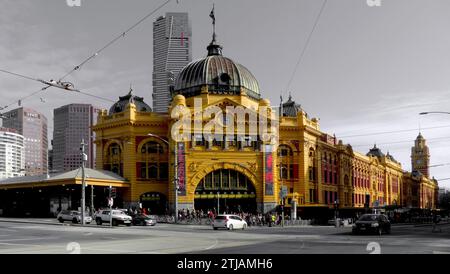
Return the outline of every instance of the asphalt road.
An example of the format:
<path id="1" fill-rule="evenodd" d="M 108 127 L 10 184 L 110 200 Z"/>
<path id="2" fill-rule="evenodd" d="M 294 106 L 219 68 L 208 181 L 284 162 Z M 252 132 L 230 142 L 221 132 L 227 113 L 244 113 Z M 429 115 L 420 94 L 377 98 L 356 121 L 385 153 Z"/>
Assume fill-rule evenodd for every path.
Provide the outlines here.
<path id="1" fill-rule="evenodd" d="M 92 226 L 86 227 L 67 225 L 54 225 L 46 224 L 5 222 L 0 219 L 0 253 L 13 254 L 37 254 L 97 253 L 106 254 L 117 253 L 138 254 L 142 253 L 149 254 L 189 253 L 198 254 L 336 254 L 366 254 L 374 252 L 394 254 L 421 253 L 450 253 L 450 225 L 441 225 L 441 233 L 431 233 L 431 226 L 415 226 L 411 225 L 393 226 L 391 235 L 351 235 L 351 228 L 317 227 L 313 226 L 301 227 L 256 227 L 252 227 L 244 231 L 215 231 L 207 226 L 160 224 L 154 227 L 120 227 L 110 228 L 106 226 L 100 227 Z"/>

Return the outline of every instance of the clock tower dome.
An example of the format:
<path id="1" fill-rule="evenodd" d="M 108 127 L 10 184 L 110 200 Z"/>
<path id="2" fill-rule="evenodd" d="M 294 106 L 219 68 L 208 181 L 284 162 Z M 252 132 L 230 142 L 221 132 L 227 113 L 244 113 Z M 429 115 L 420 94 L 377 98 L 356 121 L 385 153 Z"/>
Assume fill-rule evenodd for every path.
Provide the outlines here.
<path id="1" fill-rule="evenodd" d="M 415 141 L 415 144 L 411 151 L 412 171 L 419 171 L 425 176 L 429 179 L 429 162 L 430 158 L 429 149 L 427 145 L 426 146 L 426 141 L 421 134 L 420 132 L 419 134 Z"/>

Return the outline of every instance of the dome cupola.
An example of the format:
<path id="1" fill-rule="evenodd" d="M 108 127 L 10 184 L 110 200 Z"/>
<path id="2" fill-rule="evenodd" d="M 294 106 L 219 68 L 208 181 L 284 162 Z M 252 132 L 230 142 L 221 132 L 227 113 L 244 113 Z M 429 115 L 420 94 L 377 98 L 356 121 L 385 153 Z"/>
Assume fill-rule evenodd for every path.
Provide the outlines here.
<path id="1" fill-rule="evenodd" d="M 181 94 L 187 98 L 201 94 L 202 88 L 207 87 L 209 94 L 238 95 L 244 92 L 250 97 L 256 99 L 260 99 L 260 92 L 257 80 L 247 68 L 222 55 L 222 47 L 216 43 L 216 36 L 214 31 L 212 40 L 207 49 L 208 53 L 206 57 L 192 62 L 182 69 L 176 80 L 173 95 Z M 215 25 L 215 16 L 214 23 Z"/>
<path id="2" fill-rule="evenodd" d="M 117 113 L 123 112 L 128 104 L 132 103 L 136 106 L 136 110 L 140 112 L 151 112 L 152 110 L 150 106 L 144 102 L 143 97 L 139 97 L 132 94 L 132 90 L 131 87 L 129 93 L 125 96 L 123 96 L 119 97 L 119 101 L 118 101 L 112 106 L 111 107 L 109 111 L 109 115 L 111 115 Z"/>

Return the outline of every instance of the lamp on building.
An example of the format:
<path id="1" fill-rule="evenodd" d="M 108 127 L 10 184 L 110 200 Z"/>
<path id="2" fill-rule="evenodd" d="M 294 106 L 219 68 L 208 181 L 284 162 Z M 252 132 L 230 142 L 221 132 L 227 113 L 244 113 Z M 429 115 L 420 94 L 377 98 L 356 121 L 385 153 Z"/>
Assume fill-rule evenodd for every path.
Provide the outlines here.
<path id="1" fill-rule="evenodd" d="M 174 207 L 175 223 L 178 223 L 178 194 L 179 188 L 178 169 L 178 163 L 177 159 L 178 151 L 177 152 L 178 147 L 178 143 L 176 142 L 175 141 L 174 156 L 174 177 L 173 181 L 174 185 L 175 198 Z M 165 143 L 169 146 L 169 141 L 157 135 L 148 132 L 147 136 L 153 137 L 164 142 Z"/>

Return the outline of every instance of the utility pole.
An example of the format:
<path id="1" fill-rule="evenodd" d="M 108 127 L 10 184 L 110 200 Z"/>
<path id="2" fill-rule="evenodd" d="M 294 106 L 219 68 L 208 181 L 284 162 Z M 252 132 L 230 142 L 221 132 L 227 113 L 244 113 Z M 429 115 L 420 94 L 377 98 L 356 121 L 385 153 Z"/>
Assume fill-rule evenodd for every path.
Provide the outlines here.
<path id="1" fill-rule="evenodd" d="M 82 184 L 81 189 L 82 187 L 81 200 L 81 223 L 84 227 L 85 223 L 85 192 L 86 182 L 85 177 L 86 179 L 85 172 L 85 163 L 87 160 L 87 156 L 85 153 L 85 145 L 84 139 L 82 139 L 81 144 L 81 150 L 82 164 L 81 169 L 82 167 Z"/>
<path id="2" fill-rule="evenodd" d="M 280 149 L 280 167 L 281 191 L 281 206 L 282 222 L 281 226 L 284 227 L 284 218 L 285 220 L 284 211 L 284 200 L 283 183 L 283 170 L 282 153 L 283 153 Z"/>
<path id="3" fill-rule="evenodd" d="M 175 144 L 174 153 L 175 158 L 174 159 L 174 173 L 175 171 L 174 178 L 174 183 L 175 199 L 174 203 L 175 217 L 175 223 L 178 223 L 178 191 L 179 187 L 178 168 L 178 144 L 176 140 L 174 140 Z"/>
<path id="4" fill-rule="evenodd" d="M 91 217 L 94 217 L 94 211 L 95 213 L 94 204 L 94 186 L 95 185 L 91 184 L 91 202 L 90 200 L 91 204 Z"/>
<path id="5" fill-rule="evenodd" d="M 112 192 L 112 185 L 110 185 L 109 190 L 109 198 L 108 202 L 109 204 L 110 222 L 110 226 L 112 229 L 112 207 L 113 203 Z"/>

